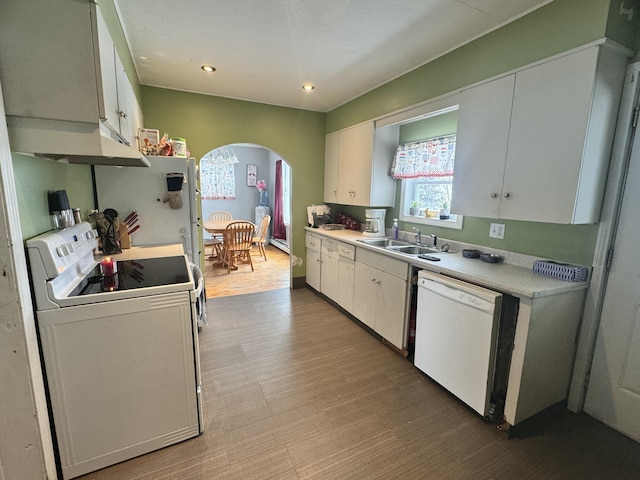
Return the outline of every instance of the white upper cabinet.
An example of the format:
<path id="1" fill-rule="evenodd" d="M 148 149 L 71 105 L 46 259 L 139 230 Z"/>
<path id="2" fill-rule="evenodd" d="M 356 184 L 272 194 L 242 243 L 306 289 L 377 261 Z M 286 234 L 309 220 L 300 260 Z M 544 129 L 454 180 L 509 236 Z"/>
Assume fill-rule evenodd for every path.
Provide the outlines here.
<path id="1" fill-rule="evenodd" d="M 509 75 L 462 92 L 460 96 L 460 107 L 458 115 L 454 186 L 454 193 L 450 211 L 472 216 L 500 218 L 500 196 L 502 191 L 503 175 L 507 154 L 507 149 L 515 75 Z"/>
<path id="2" fill-rule="evenodd" d="M 536 64 L 513 74 L 461 91 L 459 112 L 452 212 L 472 216 L 569 224 L 594 223 L 598 221 L 626 62 L 625 55 L 604 46 L 592 46 Z"/>
<path id="3" fill-rule="evenodd" d="M 367 122 L 356 126 L 328 134 L 325 139 L 325 169 L 324 202 L 362 206 L 393 206 L 395 194 L 395 181 L 388 175 L 398 140 L 398 126 L 392 126 L 376 129 L 374 122 Z"/>
<path id="4" fill-rule="evenodd" d="M 325 136 L 325 162 L 324 185 L 324 201 L 330 203 L 338 203 L 338 178 L 339 156 L 339 139 L 340 131 L 330 133 Z"/>
<path id="5" fill-rule="evenodd" d="M 133 144 L 136 136 L 131 136 L 132 125 L 121 126 L 121 117 L 118 112 L 132 111 L 134 116 L 140 116 L 140 110 L 131 85 L 122 67 L 109 32 L 96 4 L 90 1 L 66 0 L 31 0 L 27 2 L 4 2 L 2 8 L 3 21 L 0 30 L 0 73 L 5 101 L 5 109 L 8 116 L 32 119 L 98 124 Z M 128 99 L 123 105 L 118 101 L 119 90 L 126 93 Z"/>
<path id="6" fill-rule="evenodd" d="M 100 82 L 99 65 L 96 61 L 94 46 L 98 41 L 95 29 L 95 18 L 96 6 L 88 1 L 67 1 L 34 0 L 26 2 L 2 2 L 2 27 L 0 31 L 0 71 L 7 115 L 58 120 L 86 122 L 97 122 L 100 114 L 97 89 Z"/>
<path id="7" fill-rule="evenodd" d="M 132 86 L 99 9 L 97 9 L 97 18 L 102 86 L 102 95 L 104 115 L 102 119 L 105 127 L 110 131 L 116 134 L 118 138 L 137 148 L 136 139 L 138 128 L 142 127 L 142 114 Z"/>
<path id="8" fill-rule="evenodd" d="M 118 100 L 117 75 L 117 62 L 120 62 L 119 58 L 116 60 L 117 55 L 115 51 L 114 45 L 108 29 L 103 17 L 99 9 L 96 9 L 98 40 L 98 44 L 102 90 L 102 96 L 98 96 L 98 100 L 102 100 L 102 119 L 108 128 L 113 131 L 119 131 Z"/>

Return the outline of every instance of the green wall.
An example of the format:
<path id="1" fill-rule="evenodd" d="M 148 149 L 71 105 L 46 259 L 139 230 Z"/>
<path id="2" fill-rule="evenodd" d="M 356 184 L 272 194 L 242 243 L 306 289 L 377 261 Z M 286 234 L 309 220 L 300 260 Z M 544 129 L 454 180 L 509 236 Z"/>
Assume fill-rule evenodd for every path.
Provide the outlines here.
<path id="1" fill-rule="evenodd" d="M 94 206 L 90 167 L 85 165 L 71 165 L 13 153 L 12 157 L 22 235 L 25 240 L 53 228 L 48 207 L 47 192 L 63 189 L 67 191 L 67 195 L 72 208 L 80 208 L 84 218 Z"/>
<path id="2" fill-rule="evenodd" d="M 326 114 L 326 133 L 331 132 L 420 103 L 465 86 L 606 36 L 630 48 L 638 46 L 639 14 L 631 22 L 618 14 L 620 0 L 556 0 L 516 21 L 451 52 Z M 462 231 L 400 222 L 400 230 L 410 231 L 412 226 L 418 226 L 422 231 L 455 240 L 547 258 L 588 265 L 592 263 L 598 227 L 594 225 L 564 225 L 465 217 Z M 437 131 L 429 131 L 430 118 L 411 125 L 402 125 L 400 131 L 401 141 L 409 141 L 441 134 Z M 503 223 L 506 227 L 505 239 L 501 240 L 488 237 L 491 222 Z M 335 206 L 331 211 L 343 211 L 358 218 L 364 218 L 364 208 Z M 399 212 L 398 207 L 388 210 L 386 220 L 388 227 Z M 627 1 L 626 6 L 632 5 L 637 13 L 640 1 Z M 399 205 L 400 187 L 398 183 L 395 204 Z"/>
<path id="3" fill-rule="evenodd" d="M 609 35 L 619 41 L 628 37 L 615 31 L 607 32 L 607 23 L 610 0 L 555 0 L 549 4 L 513 22 L 375 89 L 332 111 L 327 114 L 326 133 L 331 132 L 417 104 L 465 86 Z M 611 21 L 611 28 L 616 27 L 627 32 L 637 31 L 638 21 L 635 17 L 633 23 L 623 24 Z"/>
<path id="4" fill-rule="evenodd" d="M 321 203 L 323 195 L 324 134 L 417 104 L 464 86 L 605 36 L 630 47 L 640 47 L 638 15 L 630 22 L 618 14 L 620 0 L 556 0 L 522 18 L 445 55 L 326 114 L 149 87 L 140 87 L 112 0 L 98 0 L 116 46 L 142 105 L 146 127 L 159 129 L 163 133 L 185 137 L 192 154 L 197 158 L 210 149 L 231 143 L 244 142 L 259 144 L 276 152 L 293 167 L 293 254 L 301 258 L 304 254 L 304 234 L 302 226 L 306 224 L 306 206 L 311 203 Z M 576 263 L 591 264 L 597 225 L 576 226 L 507 221 L 505 240 L 488 239 L 490 219 L 466 217 L 462 231 L 434 227 L 428 231 L 446 238 Z M 13 155 L 23 229 L 25 239 L 50 228 L 46 200 L 46 190 L 66 188 L 72 204 L 86 210 L 92 208 L 89 166 L 64 165 L 33 158 Z M 425 124 L 402 126 L 401 135 L 405 139 L 419 135 Z M 339 206 L 340 210 L 364 219 L 364 208 Z M 640 0 L 626 0 L 625 5 L 640 11 Z M 303 266 L 294 268 L 293 277 L 305 275 Z M 410 230 L 411 224 L 401 223 L 402 230 Z M 398 209 L 392 209 L 387 216 L 391 220 Z"/>
<path id="5" fill-rule="evenodd" d="M 143 86 L 142 95 L 145 127 L 157 129 L 172 136 L 184 137 L 192 156 L 198 159 L 214 148 L 234 143 L 255 143 L 273 151 L 292 167 L 292 237 L 293 255 L 304 259 L 304 227 L 306 223 L 306 206 L 313 203 L 320 203 L 323 196 L 324 154 L 324 130 L 325 114 L 314 112 L 170 90 Z M 305 264 L 294 266 L 293 277 L 305 276 Z"/>

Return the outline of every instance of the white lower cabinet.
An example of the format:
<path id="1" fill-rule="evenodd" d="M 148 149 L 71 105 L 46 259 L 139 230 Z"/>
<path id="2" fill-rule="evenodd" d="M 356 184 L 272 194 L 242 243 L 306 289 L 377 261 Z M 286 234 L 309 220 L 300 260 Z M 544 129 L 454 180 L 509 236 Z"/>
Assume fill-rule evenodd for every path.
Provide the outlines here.
<path id="1" fill-rule="evenodd" d="M 325 295 L 336 302 L 339 292 L 339 262 L 338 243 L 337 241 L 324 238 L 321 245 L 320 270 L 320 291 Z"/>
<path id="2" fill-rule="evenodd" d="M 364 249 L 356 249 L 356 256 L 354 278 L 353 315 L 399 349 L 403 349 L 405 337 L 408 264 Z"/>
<path id="3" fill-rule="evenodd" d="M 308 232 L 306 236 L 306 283 L 312 288 L 328 297 L 399 349 L 404 349 L 406 336 L 406 324 L 408 263 L 364 249 L 349 244 Z"/>
<path id="4" fill-rule="evenodd" d="M 306 245 L 306 259 L 307 263 L 306 276 L 306 283 L 313 288 L 337 303 L 347 311 L 351 312 L 352 308 L 355 247 L 345 243 L 307 232 L 305 241 Z"/>
<path id="5" fill-rule="evenodd" d="M 338 248 L 339 252 L 338 275 L 338 283 L 339 287 L 336 300 L 338 304 L 348 312 L 353 314 L 354 278 L 355 280 L 355 247 L 344 243 L 340 243 Z"/>
<path id="6" fill-rule="evenodd" d="M 307 234 L 305 238 L 306 250 L 306 283 L 317 291 L 320 291 L 321 279 L 321 272 L 320 267 L 321 263 L 321 238 L 315 235 Z"/>

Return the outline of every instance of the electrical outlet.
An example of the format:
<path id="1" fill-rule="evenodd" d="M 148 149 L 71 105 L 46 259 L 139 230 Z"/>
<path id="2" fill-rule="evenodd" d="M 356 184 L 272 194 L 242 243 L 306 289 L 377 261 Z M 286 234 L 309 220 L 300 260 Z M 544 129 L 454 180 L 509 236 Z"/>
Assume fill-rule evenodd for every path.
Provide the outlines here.
<path id="1" fill-rule="evenodd" d="M 490 228 L 489 237 L 493 238 L 504 239 L 505 228 L 505 224 L 501 224 L 491 223 Z"/>

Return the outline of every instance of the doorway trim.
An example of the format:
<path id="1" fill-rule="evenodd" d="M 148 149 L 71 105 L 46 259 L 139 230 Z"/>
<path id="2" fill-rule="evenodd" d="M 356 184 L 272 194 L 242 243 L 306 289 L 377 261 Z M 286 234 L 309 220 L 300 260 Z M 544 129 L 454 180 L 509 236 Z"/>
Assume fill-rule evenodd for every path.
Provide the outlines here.
<path id="1" fill-rule="evenodd" d="M 574 367 L 567 406 L 570 411 L 577 412 L 583 411 L 589 378 L 606 290 L 611 254 L 619 219 L 624 182 L 629 165 L 631 149 L 635 132 L 634 119 L 638 106 L 640 75 L 640 62 L 635 62 L 627 67 L 615 134 L 614 141 L 594 254 L 592 276 L 586 299 L 577 345 Z"/>

